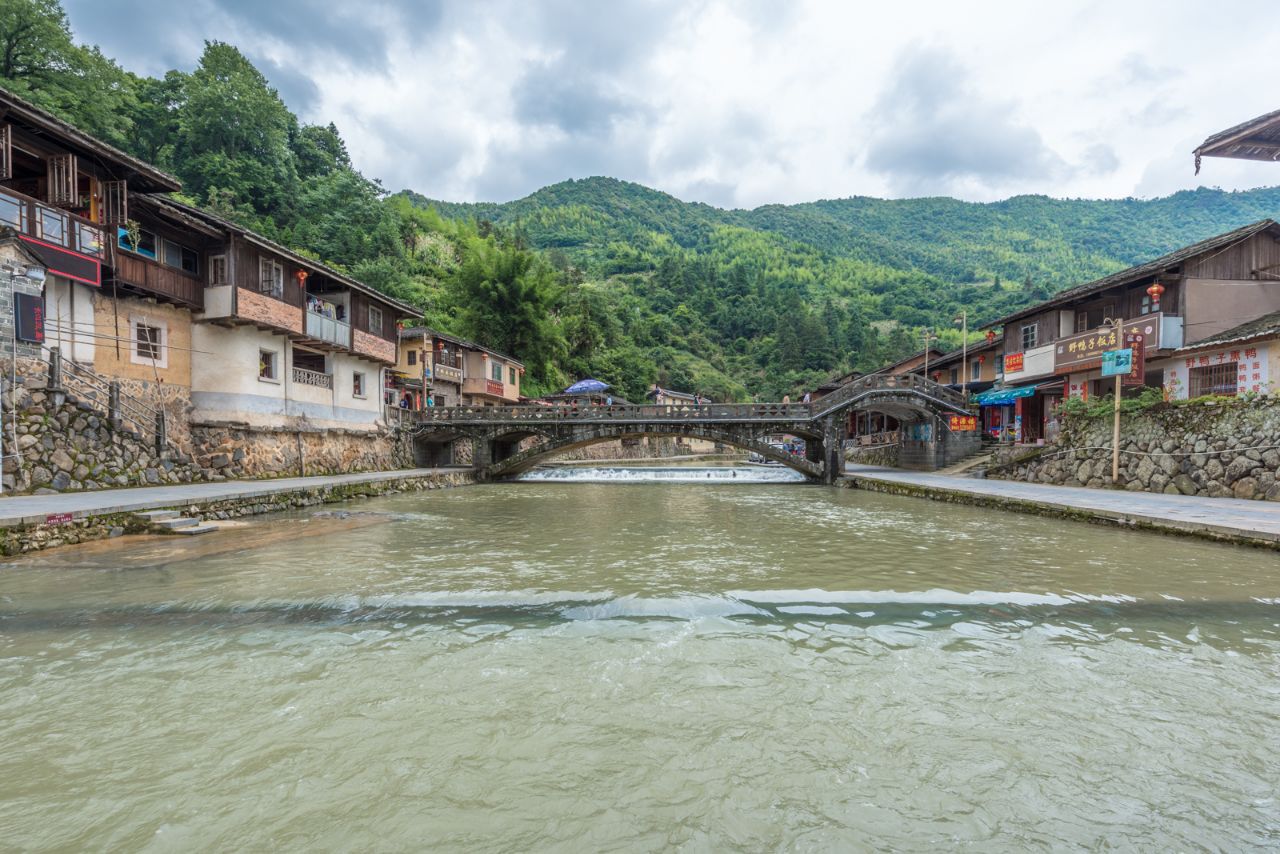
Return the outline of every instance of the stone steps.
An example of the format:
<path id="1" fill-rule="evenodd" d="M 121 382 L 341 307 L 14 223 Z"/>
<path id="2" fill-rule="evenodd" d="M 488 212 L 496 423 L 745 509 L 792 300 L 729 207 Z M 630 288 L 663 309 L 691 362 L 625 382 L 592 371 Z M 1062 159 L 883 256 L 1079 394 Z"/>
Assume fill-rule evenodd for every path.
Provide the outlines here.
<path id="1" fill-rule="evenodd" d="M 208 533 L 218 530 L 218 525 L 205 523 L 201 517 L 192 517 L 182 516 L 178 511 L 168 510 L 156 510 L 136 513 L 135 516 L 144 521 L 150 526 L 153 532 L 171 534 L 194 535 Z"/>

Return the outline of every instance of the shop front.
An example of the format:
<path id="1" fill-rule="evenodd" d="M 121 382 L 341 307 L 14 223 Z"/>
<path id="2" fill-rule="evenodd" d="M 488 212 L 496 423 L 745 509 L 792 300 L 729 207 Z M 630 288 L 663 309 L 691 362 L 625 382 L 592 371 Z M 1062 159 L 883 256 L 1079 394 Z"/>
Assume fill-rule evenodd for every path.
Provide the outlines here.
<path id="1" fill-rule="evenodd" d="M 1028 444 L 1037 444 L 1054 437 L 1057 431 L 1056 410 L 1062 398 L 1063 384 L 1060 379 L 1048 382 L 1009 388 L 995 389 L 976 395 L 974 399 L 981 409 L 982 427 L 985 434 L 1000 441 Z"/>

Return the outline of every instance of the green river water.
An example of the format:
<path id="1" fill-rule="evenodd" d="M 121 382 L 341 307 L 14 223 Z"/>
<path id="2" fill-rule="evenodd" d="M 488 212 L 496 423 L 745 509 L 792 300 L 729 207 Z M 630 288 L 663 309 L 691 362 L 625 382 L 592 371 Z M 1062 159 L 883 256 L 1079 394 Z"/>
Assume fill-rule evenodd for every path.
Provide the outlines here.
<path id="1" fill-rule="evenodd" d="M 1280 846 L 1280 559 L 1267 552 L 800 483 L 749 483 L 746 471 L 688 483 L 608 471 L 581 483 L 562 470 L 545 480 L 389 497 L 253 520 L 205 537 L 116 540 L 0 565 L 0 850 L 254 851 L 965 850 L 1259 850 Z"/>

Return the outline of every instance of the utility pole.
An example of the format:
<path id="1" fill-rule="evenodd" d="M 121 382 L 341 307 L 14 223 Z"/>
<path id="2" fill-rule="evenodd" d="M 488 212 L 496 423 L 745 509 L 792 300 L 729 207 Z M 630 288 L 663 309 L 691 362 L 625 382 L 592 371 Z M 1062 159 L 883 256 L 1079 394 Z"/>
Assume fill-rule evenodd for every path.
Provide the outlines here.
<path id="1" fill-rule="evenodd" d="M 967 310 L 962 309 L 960 316 L 955 318 L 955 322 L 960 322 L 962 325 L 962 364 L 961 375 L 962 395 L 968 404 L 967 385 L 968 376 L 967 361 Z"/>

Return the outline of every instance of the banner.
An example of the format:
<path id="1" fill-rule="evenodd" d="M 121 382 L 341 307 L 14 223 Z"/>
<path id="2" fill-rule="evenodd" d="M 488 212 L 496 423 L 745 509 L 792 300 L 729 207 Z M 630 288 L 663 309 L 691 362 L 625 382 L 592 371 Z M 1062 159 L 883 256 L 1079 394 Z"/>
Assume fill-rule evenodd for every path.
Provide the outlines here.
<path id="1" fill-rule="evenodd" d="M 1131 370 L 1124 380 L 1124 385 L 1139 386 L 1145 385 L 1145 336 L 1142 332 L 1126 330 L 1124 334 L 1124 344 L 1133 353 Z"/>

